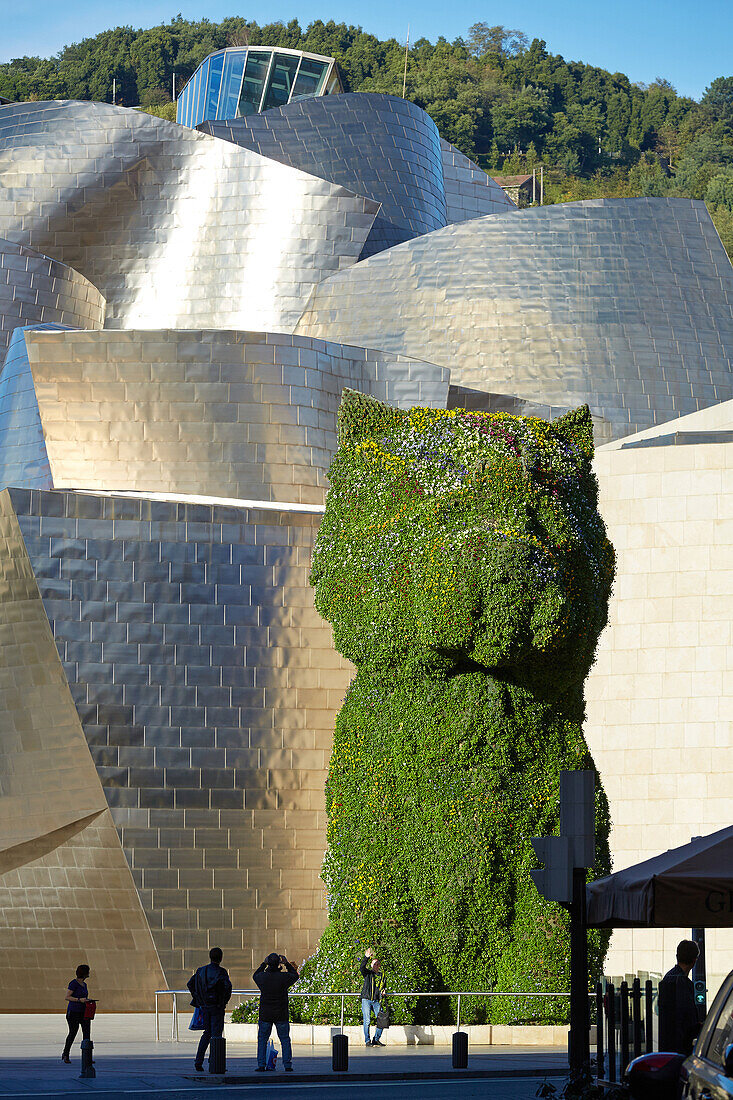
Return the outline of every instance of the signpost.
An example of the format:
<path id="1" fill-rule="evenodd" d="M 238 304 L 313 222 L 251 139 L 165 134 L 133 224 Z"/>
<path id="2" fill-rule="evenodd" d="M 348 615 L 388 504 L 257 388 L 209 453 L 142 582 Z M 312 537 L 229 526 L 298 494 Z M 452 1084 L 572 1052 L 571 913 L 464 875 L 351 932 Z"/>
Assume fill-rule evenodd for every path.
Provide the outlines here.
<path id="1" fill-rule="evenodd" d="M 538 859 L 545 863 L 544 868 L 529 871 L 539 892 L 549 900 L 559 902 L 570 911 L 570 1026 L 569 1059 L 571 1072 L 580 1071 L 590 1060 L 589 1032 L 588 961 L 586 899 L 586 869 L 593 865 L 595 857 L 595 773 L 590 770 L 560 772 L 560 835 L 531 839 Z"/>
<path id="2" fill-rule="evenodd" d="M 700 952 L 693 969 L 694 996 L 699 1020 L 703 1022 L 707 1014 L 707 998 L 705 945 L 705 927 L 697 927 L 692 929 L 692 939 L 697 942 Z"/>

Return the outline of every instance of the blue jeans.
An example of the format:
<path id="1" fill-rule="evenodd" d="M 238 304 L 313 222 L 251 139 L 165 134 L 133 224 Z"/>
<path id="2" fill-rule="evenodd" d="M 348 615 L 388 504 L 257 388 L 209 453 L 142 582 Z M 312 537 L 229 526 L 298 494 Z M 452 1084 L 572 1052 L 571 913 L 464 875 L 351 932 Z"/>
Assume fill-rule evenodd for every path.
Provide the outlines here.
<path id="1" fill-rule="evenodd" d="M 374 1011 L 375 1019 L 379 1012 L 380 1006 L 380 1001 L 370 1001 L 366 998 L 362 998 L 362 1007 L 364 1031 L 365 1042 L 370 1042 L 370 1032 L 371 1012 Z M 382 1028 L 377 1028 L 375 1032 L 374 1039 L 379 1040 L 382 1034 Z"/>
<path id="2" fill-rule="evenodd" d="M 258 1027 L 257 1056 L 258 1067 L 265 1068 L 267 1044 L 274 1025 L 282 1046 L 282 1053 L 283 1063 L 286 1067 L 292 1065 L 292 1049 L 290 1037 L 290 1028 L 289 1021 L 279 1021 L 274 1023 L 260 1020 Z"/>

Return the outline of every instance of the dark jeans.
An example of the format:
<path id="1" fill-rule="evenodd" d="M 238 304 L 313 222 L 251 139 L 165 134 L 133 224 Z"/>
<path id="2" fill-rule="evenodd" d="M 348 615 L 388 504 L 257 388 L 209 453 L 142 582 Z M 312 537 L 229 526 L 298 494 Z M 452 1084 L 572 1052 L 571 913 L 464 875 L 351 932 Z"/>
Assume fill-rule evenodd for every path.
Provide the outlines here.
<path id="1" fill-rule="evenodd" d="M 90 1039 L 91 1020 L 83 1018 L 81 1012 L 67 1015 L 67 1022 L 69 1031 L 64 1048 L 64 1055 L 69 1056 L 71 1047 L 81 1025 L 83 1039 Z"/>
<path id="2" fill-rule="evenodd" d="M 267 1044 L 271 1034 L 273 1026 L 275 1027 L 282 1046 L 282 1055 L 284 1067 L 292 1064 L 292 1049 L 290 1037 L 290 1028 L 289 1021 L 270 1022 L 260 1020 L 258 1028 L 257 1060 L 259 1067 L 266 1068 L 266 1054 Z"/>
<path id="3" fill-rule="evenodd" d="M 201 1009 L 204 1022 L 204 1029 L 198 1047 L 196 1058 L 196 1065 L 202 1066 L 204 1057 L 212 1037 L 219 1038 L 223 1035 L 225 1012 L 225 1008 L 204 1008 Z"/>

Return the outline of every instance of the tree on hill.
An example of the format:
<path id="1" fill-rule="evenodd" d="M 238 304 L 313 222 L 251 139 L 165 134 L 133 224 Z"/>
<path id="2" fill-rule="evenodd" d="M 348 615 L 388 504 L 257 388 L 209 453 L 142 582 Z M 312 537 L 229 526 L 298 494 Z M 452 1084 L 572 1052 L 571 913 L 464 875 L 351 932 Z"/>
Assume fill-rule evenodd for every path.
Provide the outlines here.
<path id="1" fill-rule="evenodd" d="M 523 31 L 478 21 L 456 41 L 418 39 L 408 51 L 406 97 L 428 111 L 444 137 L 497 173 L 508 163 L 519 172 L 545 166 L 545 201 L 558 201 L 570 195 L 590 197 L 608 194 L 677 194 L 706 199 L 720 228 L 728 200 L 729 150 L 733 145 L 733 76 L 714 79 L 699 103 L 678 94 L 668 79 L 659 76 L 648 85 L 632 83 L 627 76 L 551 54 L 542 39 L 529 40 Z M 375 91 L 402 95 L 406 47 L 395 39 L 382 40 L 355 25 L 316 20 L 303 29 L 297 19 L 261 25 L 240 17 L 192 22 L 178 16 L 169 23 L 145 29 L 120 26 L 66 47 L 53 58 L 25 57 L 0 65 L 0 95 L 12 100 L 71 98 L 111 101 L 115 80 L 118 105 L 142 106 L 174 118 L 171 96 L 173 73 L 179 91 L 208 54 L 231 44 L 271 45 L 305 50 L 336 57 L 347 91 Z"/>

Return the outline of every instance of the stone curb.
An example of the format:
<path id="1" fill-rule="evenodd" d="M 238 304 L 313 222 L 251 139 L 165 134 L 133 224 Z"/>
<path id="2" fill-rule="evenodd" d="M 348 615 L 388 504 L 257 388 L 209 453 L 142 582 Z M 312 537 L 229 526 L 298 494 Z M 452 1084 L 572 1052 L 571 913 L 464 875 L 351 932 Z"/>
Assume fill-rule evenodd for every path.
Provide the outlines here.
<path id="1" fill-rule="evenodd" d="M 219 1075 L 185 1076 L 184 1080 L 197 1082 L 202 1085 L 244 1085 L 277 1081 L 278 1086 L 333 1082 L 337 1080 L 354 1083 L 379 1081 L 464 1080 L 537 1077 L 566 1077 L 566 1070 L 555 1067 L 534 1068 L 521 1069 L 406 1071 L 386 1071 L 382 1073 L 338 1072 L 311 1074 L 307 1073 L 287 1075 L 279 1071 L 255 1077 L 253 1072 L 247 1076 L 237 1075 Z"/>

